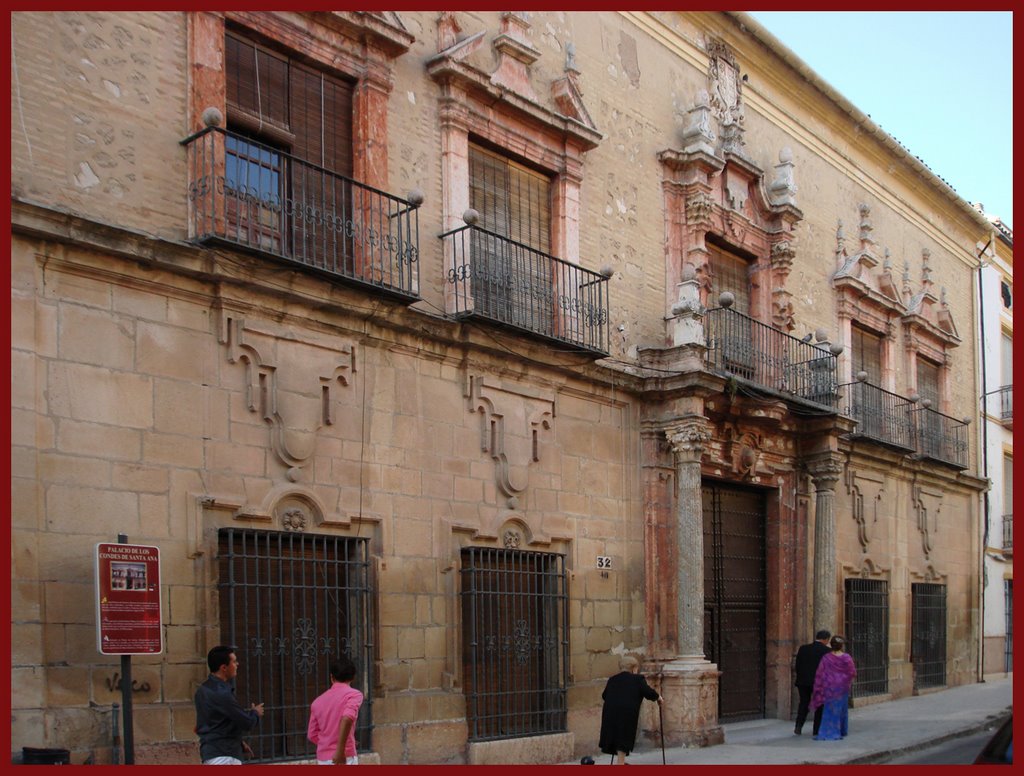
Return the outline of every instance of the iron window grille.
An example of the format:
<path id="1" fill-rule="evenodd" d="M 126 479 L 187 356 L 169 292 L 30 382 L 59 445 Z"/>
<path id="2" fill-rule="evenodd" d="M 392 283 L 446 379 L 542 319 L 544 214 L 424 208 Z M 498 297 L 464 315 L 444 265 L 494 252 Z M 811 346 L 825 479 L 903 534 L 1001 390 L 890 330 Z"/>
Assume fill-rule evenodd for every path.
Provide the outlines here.
<path id="1" fill-rule="evenodd" d="M 1002 516 L 1002 549 L 1006 551 L 1012 551 L 1013 547 L 1013 514 L 1006 514 Z"/>
<path id="2" fill-rule="evenodd" d="M 912 636 L 911 659 L 914 671 L 914 688 L 940 687 L 946 685 L 946 585 L 930 583 L 914 583 L 911 590 L 912 600 Z"/>
<path id="3" fill-rule="evenodd" d="M 888 597 L 888 583 L 883 580 L 852 578 L 845 580 L 845 626 L 849 652 L 857 667 L 857 675 L 852 687 L 852 697 L 859 697 L 888 693 L 889 602 Z"/>
<path id="4" fill-rule="evenodd" d="M 254 754 L 253 763 L 315 758 L 315 747 L 306 737 L 311 701 L 330 686 L 329 663 L 342 654 L 350 656 L 358 670 L 352 685 L 365 694 L 355 731 L 358 751 L 370 750 L 373 698 L 371 676 L 374 654 L 370 625 L 372 619 L 367 539 L 233 528 L 219 530 L 218 560 L 221 643 L 236 645 L 240 665 L 236 681 L 238 700 L 246 707 L 252 702 L 265 704 L 265 713 L 254 733 L 247 737 Z"/>
<path id="5" fill-rule="evenodd" d="M 462 550 L 461 595 L 463 646 L 463 681 L 470 741 L 485 741 L 547 734 L 567 731 L 568 617 L 567 579 L 563 555 L 508 549 L 470 547 Z"/>

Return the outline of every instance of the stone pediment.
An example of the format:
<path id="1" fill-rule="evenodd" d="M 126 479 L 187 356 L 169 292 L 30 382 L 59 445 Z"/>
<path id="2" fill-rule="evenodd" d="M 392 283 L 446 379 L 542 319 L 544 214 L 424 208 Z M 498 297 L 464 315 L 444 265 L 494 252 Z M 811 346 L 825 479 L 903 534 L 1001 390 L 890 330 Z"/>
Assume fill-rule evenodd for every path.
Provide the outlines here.
<path id="1" fill-rule="evenodd" d="M 531 45 L 527 34 L 530 28 L 528 14 L 503 12 L 501 29 L 491 42 L 498 64 L 492 72 L 487 72 L 482 65 L 472 62 L 473 56 L 482 46 L 486 32 L 481 30 L 461 40 L 456 38 L 461 29 L 454 12 L 444 12 L 438 20 L 438 41 L 441 51 L 426 62 L 426 71 L 433 80 L 456 87 L 476 98 L 467 104 L 468 110 L 481 110 L 485 104 L 489 121 L 493 112 L 510 112 L 516 119 L 539 127 L 544 131 L 570 139 L 584 151 L 594 148 L 603 139 L 585 106 L 570 46 L 563 78 L 556 79 L 550 84 L 551 105 L 544 104 L 534 89 L 531 66 L 542 54 Z"/>
<path id="2" fill-rule="evenodd" d="M 882 311 L 901 316 L 905 310 L 904 298 L 893 277 L 891 261 L 887 248 L 879 258 L 876 244 L 871 235 L 873 228 L 870 217 L 870 208 L 865 204 L 860 205 L 859 244 L 856 251 L 849 252 L 846 247 L 842 221 L 838 226 L 836 236 L 836 270 L 833 276 L 833 285 L 839 291 L 845 291 L 860 299 L 865 299 L 876 307 L 881 318 L 887 317 Z"/>
<path id="3" fill-rule="evenodd" d="M 937 351 L 957 346 L 961 340 L 947 300 L 945 287 L 941 289 L 939 299 L 933 294 L 932 287 L 930 262 L 930 252 L 926 248 L 922 253 L 922 274 L 921 289 L 912 295 L 903 316 L 904 324 L 916 338 L 930 345 Z M 909 266 L 904 271 L 904 288 L 910 291 Z"/>

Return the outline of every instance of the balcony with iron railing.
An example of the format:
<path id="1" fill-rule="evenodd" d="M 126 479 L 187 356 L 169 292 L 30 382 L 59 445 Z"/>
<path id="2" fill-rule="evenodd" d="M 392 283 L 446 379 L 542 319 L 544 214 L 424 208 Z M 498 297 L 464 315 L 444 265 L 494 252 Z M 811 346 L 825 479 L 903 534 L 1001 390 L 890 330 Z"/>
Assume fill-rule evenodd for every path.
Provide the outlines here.
<path id="1" fill-rule="evenodd" d="M 861 372 L 857 375 L 858 381 L 840 386 L 840 392 L 843 397 L 842 414 L 857 421 L 857 426 L 850 436 L 860 437 L 908 451 L 915 451 L 915 424 L 912 412 L 915 402 L 867 382 L 867 373 Z"/>
<path id="2" fill-rule="evenodd" d="M 707 366 L 710 371 L 739 380 L 756 387 L 780 393 L 789 398 L 794 398 L 832 409 L 837 406 L 837 356 L 842 348 L 832 345 L 830 349 L 799 339 L 730 308 L 731 294 L 725 293 L 719 298 L 723 306 L 706 310 L 704 321 Z"/>
<path id="3" fill-rule="evenodd" d="M 1002 515 L 1002 549 L 1006 552 L 1012 552 L 1013 544 L 1013 513 Z"/>
<path id="4" fill-rule="evenodd" d="M 565 345 L 572 349 L 597 355 L 608 355 L 609 287 L 610 269 L 599 274 L 467 222 L 467 225 L 440 234 L 445 243 L 449 311 L 459 318 L 481 319 Z"/>
<path id="5" fill-rule="evenodd" d="M 1013 417 L 1013 384 L 1000 387 L 996 393 L 999 395 L 999 416 L 1001 421 L 1007 428 L 1012 429 Z"/>
<path id="6" fill-rule="evenodd" d="M 959 420 L 932 409 L 928 399 L 921 401 L 921 407 L 913 409 L 917 453 L 919 457 L 952 465 L 960 469 L 966 469 L 968 465 L 968 419 Z"/>
<path id="7" fill-rule="evenodd" d="M 187 153 L 188 175 L 189 239 L 200 244 L 224 244 L 270 256 L 346 283 L 372 288 L 376 292 L 410 301 L 418 300 L 418 208 L 424 197 L 415 191 L 405 199 L 389 194 L 255 140 L 214 126 L 209 126 L 182 141 Z"/>

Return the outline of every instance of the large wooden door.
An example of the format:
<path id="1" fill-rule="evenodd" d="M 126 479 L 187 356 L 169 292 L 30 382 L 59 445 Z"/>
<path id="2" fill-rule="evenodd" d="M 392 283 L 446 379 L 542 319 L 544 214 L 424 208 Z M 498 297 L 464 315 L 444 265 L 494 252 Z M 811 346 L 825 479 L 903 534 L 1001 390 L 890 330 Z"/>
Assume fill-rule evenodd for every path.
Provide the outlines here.
<path id="1" fill-rule="evenodd" d="M 765 705 L 765 635 L 766 619 L 765 504 L 762 492 L 706 482 L 702 488 L 704 535 L 705 654 L 722 672 L 719 687 L 719 718 L 724 721 L 763 718 Z"/>

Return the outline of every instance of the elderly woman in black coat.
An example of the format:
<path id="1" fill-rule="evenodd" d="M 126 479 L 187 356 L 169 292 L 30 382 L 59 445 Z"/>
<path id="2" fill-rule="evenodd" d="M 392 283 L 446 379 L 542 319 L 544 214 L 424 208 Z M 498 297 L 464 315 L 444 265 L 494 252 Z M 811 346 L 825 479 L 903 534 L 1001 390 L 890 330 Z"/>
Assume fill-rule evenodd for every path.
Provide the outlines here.
<path id="1" fill-rule="evenodd" d="M 625 757 L 634 748 L 640 708 L 644 698 L 662 704 L 662 698 L 654 689 L 649 686 L 643 676 L 638 673 L 639 667 L 638 661 L 631 656 L 625 655 L 620 662 L 621 672 L 610 678 L 607 683 L 602 696 L 604 702 L 599 743 L 600 748 L 603 753 L 617 756 L 618 764 L 625 764 Z"/>

